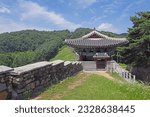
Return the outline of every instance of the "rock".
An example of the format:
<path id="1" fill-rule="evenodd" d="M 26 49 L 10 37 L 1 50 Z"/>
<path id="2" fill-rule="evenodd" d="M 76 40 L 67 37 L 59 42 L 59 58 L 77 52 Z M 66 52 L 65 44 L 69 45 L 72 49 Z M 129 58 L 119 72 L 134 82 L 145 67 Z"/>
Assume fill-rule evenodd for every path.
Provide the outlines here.
<path id="1" fill-rule="evenodd" d="M 35 82 L 34 82 L 32 83 L 31 84 L 31 88 L 34 89 L 36 85 L 35 86 Z"/>
<path id="2" fill-rule="evenodd" d="M 0 83 L 0 91 L 6 90 L 7 89 L 6 84 L 2 83 Z"/>
<path id="3" fill-rule="evenodd" d="M 8 92 L 7 91 L 3 91 L 1 92 L 0 93 L 0 100 L 6 100 L 8 95 Z"/>
<path id="4" fill-rule="evenodd" d="M 11 97 L 12 95 L 11 99 L 15 100 L 18 99 L 18 93 L 17 95 L 16 91 L 12 90 L 12 94 Z"/>

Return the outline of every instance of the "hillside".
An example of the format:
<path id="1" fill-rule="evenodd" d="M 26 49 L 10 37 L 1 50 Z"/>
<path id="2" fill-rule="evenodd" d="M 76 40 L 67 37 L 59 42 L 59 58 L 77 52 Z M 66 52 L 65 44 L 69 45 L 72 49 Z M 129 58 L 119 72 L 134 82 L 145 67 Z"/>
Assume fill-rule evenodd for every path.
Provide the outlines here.
<path id="1" fill-rule="evenodd" d="M 90 33 L 93 29 L 85 28 L 79 28 L 77 29 L 73 32 L 72 33 L 71 38 L 78 38 L 82 36 L 88 34 L 86 33 Z M 119 38 L 123 37 L 127 37 L 127 33 L 124 33 L 118 34 L 106 31 L 101 31 L 99 32 L 110 37 L 117 37 Z"/>
<path id="2" fill-rule="evenodd" d="M 60 49 L 63 45 L 64 44 L 64 40 L 70 38 L 77 38 L 82 36 L 88 33 L 94 29 L 84 28 L 78 28 L 73 32 L 67 31 L 69 30 L 53 31 L 45 31 L 29 30 L 25 30 L 16 32 L 6 33 L 0 34 L 0 65 L 4 65 L 12 67 L 15 67 L 32 63 L 39 61 L 54 59 L 61 59 L 75 60 L 73 56 L 73 58 L 70 58 L 72 55 L 69 57 L 67 48 L 63 49 L 65 50 L 63 51 Z M 100 33 L 106 34 L 113 37 L 119 37 L 123 34 L 116 34 L 109 32 L 102 32 Z M 57 53 L 62 55 L 56 55 L 57 54 Z M 53 58 L 55 55 L 57 56 L 54 58 Z M 57 51 L 61 50 L 60 51 L 60 52 Z M 66 57 L 68 56 L 69 58 Z"/>
<path id="3" fill-rule="evenodd" d="M 22 31 L 7 33 L 0 34 L 0 64 L 6 65 L 12 67 L 14 67 L 24 65 L 26 64 L 44 60 L 48 60 L 54 56 L 57 52 L 58 50 L 63 44 L 64 39 L 65 39 L 70 36 L 70 32 L 68 30 L 56 31 L 44 31 L 28 30 L 24 30 L 26 31 Z"/>
<path id="4" fill-rule="evenodd" d="M 67 46 L 64 46 L 60 48 L 58 52 L 54 58 L 50 59 L 51 61 L 56 60 L 60 60 L 71 61 L 75 61 L 76 60 L 76 56 L 74 50 Z"/>
<path id="5" fill-rule="evenodd" d="M 109 78 L 105 76 L 102 76 L 102 74 L 81 72 L 75 76 L 72 77 L 67 80 L 63 81 L 63 82 L 53 86 L 49 88 L 35 99 L 47 99 L 54 100 L 52 99 L 69 100 L 143 100 L 150 99 L 150 87 L 139 83 L 130 83 L 126 81 L 121 78 L 116 74 L 115 73 L 111 75 L 112 77 L 112 79 Z"/>

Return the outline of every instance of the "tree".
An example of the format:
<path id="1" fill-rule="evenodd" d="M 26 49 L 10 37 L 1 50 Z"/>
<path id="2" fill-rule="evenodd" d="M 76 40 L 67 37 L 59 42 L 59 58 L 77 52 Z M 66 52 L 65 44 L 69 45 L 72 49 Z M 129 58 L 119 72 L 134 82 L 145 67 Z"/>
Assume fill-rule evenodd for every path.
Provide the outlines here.
<path id="1" fill-rule="evenodd" d="M 122 56 L 125 62 L 132 65 L 133 66 L 149 66 L 150 64 L 150 12 L 140 12 L 135 16 L 131 17 L 131 22 L 132 20 L 133 24 L 132 28 L 129 28 L 128 33 L 129 33 L 128 36 L 129 43 L 128 46 L 121 48 L 123 49 L 119 52 Z"/>
<path id="2" fill-rule="evenodd" d="M 54 56 L 57 52 L 59 48 L 60 47 L 62 46 L 65 39 L 70 37 L 71 34 L 70 31 L 66 30 L 54 31 L 45 31 L 27 30 L 22 30 L 24 31 L 20 31 L 7 33 L 0 34 L 0 65 L 6 65 L 11 67 L 15 67 L 28 64 L 31 63 L 38 62 L 36 61 L 48 60 Z"/>

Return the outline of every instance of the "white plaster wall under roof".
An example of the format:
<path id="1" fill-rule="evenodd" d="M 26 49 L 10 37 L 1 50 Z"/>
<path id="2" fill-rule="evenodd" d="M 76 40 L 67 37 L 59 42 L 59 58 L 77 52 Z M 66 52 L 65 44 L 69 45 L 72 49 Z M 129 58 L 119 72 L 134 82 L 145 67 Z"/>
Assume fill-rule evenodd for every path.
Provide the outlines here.
<path id="1" fill-rule="evenodd" d="M 100 33 L 101 32 L 99 32 L 95 30 L 81 37 L 84 38 L 88 38 L 94 34 L 95 34 L 101 38 L 107 38 L 109 37 L 105 35 Z"/>

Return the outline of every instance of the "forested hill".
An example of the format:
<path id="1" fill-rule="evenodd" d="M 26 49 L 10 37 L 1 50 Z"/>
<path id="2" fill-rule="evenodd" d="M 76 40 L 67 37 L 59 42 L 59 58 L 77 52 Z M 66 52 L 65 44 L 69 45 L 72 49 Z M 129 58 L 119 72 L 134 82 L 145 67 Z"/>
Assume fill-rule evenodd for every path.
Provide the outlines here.
<path id="1" fill-rule="evenodd" d="M 44 31 L 30 30 L 26 30 L 8 33 L 6 33 L 0 34 L 0 65 L 4 65 L 8 66 L 13 67 L 24 65 L 26 64 L 44 60 L 48 60 L 56 55 L 59 48 L 63 45 L 63 41 L 67 38 L 75 38 L 80 37 L 92 31 L 92 29 L 86 28 L 78 28 L 73 32 L 67 31 L 69 30 L 53 31 Z M 109 36 L 116 37 L 122 37 L 126 36 L 126 34 L 124 35 L 120 34 L 116 34 L 109 32 L 100 32 Z"/>
<path id="2" fill-rule="evenodd" d="M 43 31 L 30 30 L 26 30 L 24 31 L 14 32 L 10 33 L 6 33 L 0 34 L 0 64 L 6 65 L 9 66 L 14 67 L 31 63 L 44 60 L 49 60 L 49 58 L 53 57 L 57 51 L 60 46 L 62 46 L 62 42 L 67 38 L 70 36 L 70 32 L 68 30 L 56 31 L 47 31 L 49 32 Z"/>
<path id="3" fill-rule="evenodd" d="M 78 38 L 92 31 L 94 29 L 84 28 L 79 28 L 77 29 L 72 33 L 71 38 Z M 127 33 L 124 33 L 118 34 L 106 31 L 100 31 L 100 33 L 101 33 L 108 36 L 112 37 L 116 37 L 120 38 L 127 37 Z"/>
<path id="4" fill-rule="evenodd" d="M 21 31 L 9 33 L 4 33 L 0 35 L 0 52 L 15 52 L 34 51 L 38 48 L 41 48 L 42 46 L 46 46 L 45 44 L 49 43 L 50 45 L 48 46 L 50 46 L 52 42 L 54 45 L 55 41 L 57 43 L 61 42 L 70 35 L 70 32 L 68 30 L 58 31 L 51 31 L 47 32 L 45 31 L 29 30 L 24 30 L 26 31 Z"/>

